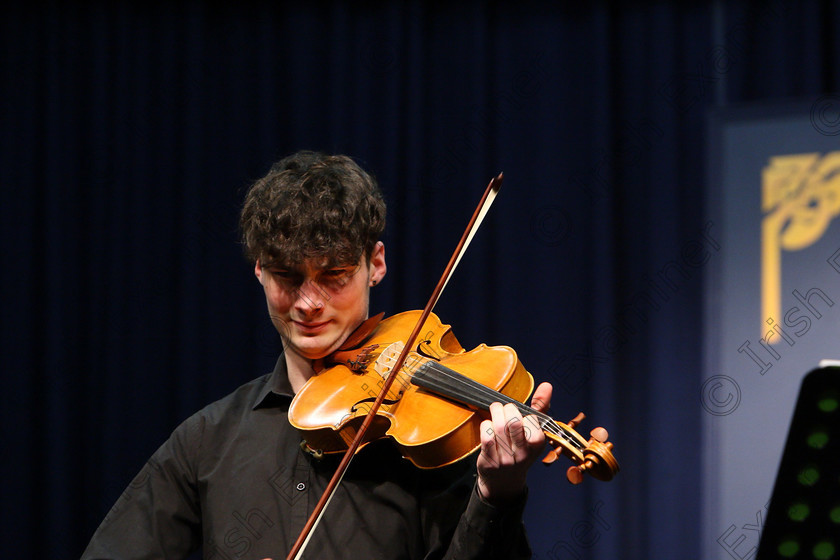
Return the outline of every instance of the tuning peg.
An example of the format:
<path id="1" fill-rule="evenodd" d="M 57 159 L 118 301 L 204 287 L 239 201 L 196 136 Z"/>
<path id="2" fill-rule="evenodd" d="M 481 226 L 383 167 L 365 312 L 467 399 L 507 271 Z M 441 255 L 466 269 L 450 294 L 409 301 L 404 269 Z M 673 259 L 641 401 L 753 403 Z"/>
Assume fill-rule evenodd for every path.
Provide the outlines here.
<path id="1" fill-rule="evenodd" d="M 573 484 L 578 484 L 583 481 L 585 470 L 591 470 L 597 466 L 591 459 L 587 459 L 583 464 L 570 467 L 567 471 L 567 479 Z"/>
<path id="2" fill-rule="evenodd" d="M 607 430 L 602 427 L 596 427 L 590 432 L 590 436 L 597 441 L 603 443 L 607 442 L 609 436 Z"/>
<path id="3" fill-rule="evenodd" d="M 572 429 L 574 429 L 585 417 L 585 416 L 581 411 L 577 416 L 568 422 L 567 425 Z"/>
<path id="4" fill-rule="evenodd" d="M 556 461 L 560 454 L 556 449 L 550 449 L 546 455 L 542 460 L 544 464 L 548 465 Z"/>
<path id="5" fill-rule="evenodd" d="M 569 482 L 576 485 L 581 483 L 584 477 L 582 468 L 578 466 L 572 466 L 567 469 L 567 478 Z"/>

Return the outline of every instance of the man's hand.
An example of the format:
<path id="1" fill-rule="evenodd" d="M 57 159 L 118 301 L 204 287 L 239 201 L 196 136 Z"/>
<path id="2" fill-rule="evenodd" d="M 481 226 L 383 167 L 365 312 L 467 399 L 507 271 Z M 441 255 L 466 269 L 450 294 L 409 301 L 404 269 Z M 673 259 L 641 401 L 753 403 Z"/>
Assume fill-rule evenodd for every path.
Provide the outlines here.
<path id="1" fill-rule="evenodd" d="M 481 425 L 481 451 L 477 460 L 478 489 L 482 498 L 494 505 L 502 505 L 516 499 L 524 491 L 528 469 L 541 454 L 545 446 L 545 437 L 537 418 L 531 414 L 523 418 L 515 405 L 495 403 L 490 406 L 491 420 L 485 420 Z M 548 383 L 542 383 L 537 388 L 531 401 L 531 407 L 541 412 L 548 412 L 553 387 Z"/>

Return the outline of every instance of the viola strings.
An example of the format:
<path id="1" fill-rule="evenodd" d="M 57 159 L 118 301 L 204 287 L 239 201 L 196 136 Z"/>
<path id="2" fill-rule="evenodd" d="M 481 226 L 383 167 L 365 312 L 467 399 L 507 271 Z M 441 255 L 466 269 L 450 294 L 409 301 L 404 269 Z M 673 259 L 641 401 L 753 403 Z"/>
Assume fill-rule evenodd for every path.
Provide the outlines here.
<path id="1" fill-rule="evenodd" d="M 554 421 L 551 417 L 510 397 L 477 382 L 431 359 L 425 359 L 412 351 L 405 361 L 403 368 L 407 374 L 411 383 L 434 390 L 436 389 L 445 395 L 465 403 L 481 407 L 485 410 L 489 410 L 489 406 L 492 402 L 513 403 L 524 415 L 534 415 L 539 419 L 542 429 L 567 442 L 580 451 L 585 451 L 585 446 Z M 400 384 L 405 388 L 407 384 L 400 379 Z M 431 370 L 435 375 L 426 375 Z"/>

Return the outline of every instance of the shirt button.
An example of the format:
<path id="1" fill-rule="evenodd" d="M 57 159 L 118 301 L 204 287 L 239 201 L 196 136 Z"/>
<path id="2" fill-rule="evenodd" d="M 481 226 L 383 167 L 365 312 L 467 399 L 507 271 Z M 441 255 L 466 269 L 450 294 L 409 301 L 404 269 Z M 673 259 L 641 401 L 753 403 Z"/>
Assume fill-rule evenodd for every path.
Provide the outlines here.
<path id="1" fill-rule="evenodd" d="M 305 490 L 306 486 L 305 483 L 301 482 L 300 482 L 296 485 L 296 489 L 299 491 L 301 491 Z"/>

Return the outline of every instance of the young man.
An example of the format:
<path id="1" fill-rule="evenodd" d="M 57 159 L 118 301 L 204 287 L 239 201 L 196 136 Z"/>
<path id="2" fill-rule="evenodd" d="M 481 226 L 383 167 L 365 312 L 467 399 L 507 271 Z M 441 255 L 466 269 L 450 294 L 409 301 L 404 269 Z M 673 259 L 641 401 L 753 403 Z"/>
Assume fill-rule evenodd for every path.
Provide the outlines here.
<path id="1" fill-rule="evenodd" d="M 287 414 L 293 395 L 320 369 L 324 358 L 333 353 L 368 316 L 369 292 L 386 274 L 385 247 L 379 239 L 385 227 L 385 205 L 375 181 L 348 157 L 299 152 L 275 164 L 247 193 L 240 221 L 246 251 L 265 294 L 270 317 L 283 339 L 284 351 L 271 374 L 258 378 L 187 419 L 157 451 L 119 499 L 93 537 L 82 558 L 183 558 L 201 547 L 204 559 L 283 558 L 288 553 L 331 477 L 340 457 L 316 458 L 301 446 L 302 435 L 290 425 Z M 481 452 L 442 469 L 422 470 L 412 466 L 388 440 L 373 442 L 357 454 L 308 545 L 303 558 L 531 558 L 520 516 L 526 500 L 526 472 L 545 446 L 541 429 L 527 429 L 533 418 L 522 419 L 515 406 L 493 404 L 490 419 L 482 423 Z M 541 384 L 531 404 L 539 410 L 547 409 L 552 386 Z"/>

